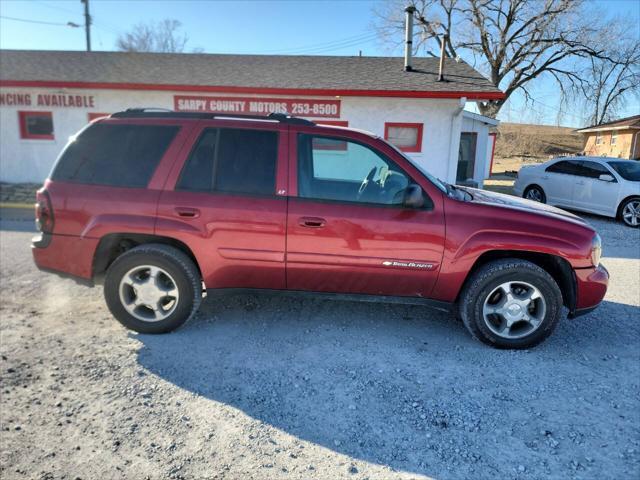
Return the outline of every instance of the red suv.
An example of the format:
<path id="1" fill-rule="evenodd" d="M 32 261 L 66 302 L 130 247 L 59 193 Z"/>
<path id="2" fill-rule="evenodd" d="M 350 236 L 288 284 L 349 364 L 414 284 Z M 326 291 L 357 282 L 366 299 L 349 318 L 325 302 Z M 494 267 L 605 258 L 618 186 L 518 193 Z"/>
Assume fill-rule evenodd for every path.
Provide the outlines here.
<path id="1" fill-rule="evenodd" d="M 461 318 L 473 336 L 490 345 L 503 348 L 528 348 L 550 336 L 566 305 L 570 318 L 590 311 L 603 300 L 609 279 L 606 269 L 599 265 L 602 244 L 596 232 L 580 218 L 558 209 L 518 198 L 449 185 L 429 175 L 392 145 L 372 134 L 347 128 L 323 126 L 277 113 L 264 118 L 132 109 L 92 122 L 68 143 L 37 196 L 36 215 L 40 233 L 33 241 L 33 255 L 38 268 L 70 276 L 89 284 L 104 283 L 104 294 L 111 313 L 126 327 L 144 333 L 168 332 L 180 326 L 196 312 L 206 289 L 256 289 L 274 291 L 320 292 L 344 297 L 424 304 L 451 311 Z"/>

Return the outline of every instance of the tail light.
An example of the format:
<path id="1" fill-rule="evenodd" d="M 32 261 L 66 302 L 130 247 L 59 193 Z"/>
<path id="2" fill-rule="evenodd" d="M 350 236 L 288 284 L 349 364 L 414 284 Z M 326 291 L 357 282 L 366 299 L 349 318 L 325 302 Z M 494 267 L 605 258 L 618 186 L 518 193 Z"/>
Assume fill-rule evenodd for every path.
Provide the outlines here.
<path id="1" fill-rule="evenodd" d="M 54 219 L 53 210 L 49 194 L 44 188 L 41 189 L 36 192 L 35 216 L 36 228 L 43 233 L 52 233 L 54 226 Z"/>

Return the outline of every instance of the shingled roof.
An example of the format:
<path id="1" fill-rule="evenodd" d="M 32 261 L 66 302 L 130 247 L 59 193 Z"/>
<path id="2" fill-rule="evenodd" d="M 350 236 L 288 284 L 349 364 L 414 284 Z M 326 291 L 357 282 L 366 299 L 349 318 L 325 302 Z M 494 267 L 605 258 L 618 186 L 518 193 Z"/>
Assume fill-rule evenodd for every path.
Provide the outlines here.
<path id="1" fill-rule="evenodd" d="M 618 130 L 625 129 L 640 129 L 640 115 L 636 115 L 592 126 L 577 130 L 578 132 L 585 133 L 600 131 L 610 130 L 614 129 Z"/>
<path id="2" fill-rule="evenodd" d="M 478 72 L 464 62 L 447 59 L 445 63 L 445 81 L 438 81 L 438 58 L 414 58 L 412 72 L 403 71 L 403 58 L 397 57 L 243 55 L 57 51 L 34 51 L 0 50 L 0 86 L 42 86 L 102 88 L 133 88 L 163 90 L 223 91 L 274 93 L 302 93 L 324 95 L 398 96 L 485 99 L 503 98 L 503 93 Z"/>

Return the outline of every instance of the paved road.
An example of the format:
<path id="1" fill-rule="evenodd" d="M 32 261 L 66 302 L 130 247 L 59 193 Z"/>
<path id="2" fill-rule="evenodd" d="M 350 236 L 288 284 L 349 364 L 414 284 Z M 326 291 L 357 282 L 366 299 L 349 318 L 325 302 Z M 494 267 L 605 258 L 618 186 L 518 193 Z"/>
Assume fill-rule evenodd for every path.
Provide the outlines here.
<path id="1" fill-rule="evenodd" d="M 464 328 L 443 314 L 418 307 L 243 296 L 207 300 L 199 317 L 172 335 L 156 336 L 130 334 L 115 322 L 104 307 L 100 288 L 88 289 L 37 271 L 30 260 L 29 236 L 23 223 L 4 223 L 0 238 L 0 253 L 2 301 L 0 307 L 0 478 L 318 478 L 390 479 L 399 478 L 633 479 L 640 478 L 640 233 L 601 219 L 590 218 L 604 236 L 605 264 L 612 274 L 611 288 L 602 307 L 582 319 L 562 321 L 552 338 L 538 348 L 522 352 L 494 351 L 469 338 Z"/>

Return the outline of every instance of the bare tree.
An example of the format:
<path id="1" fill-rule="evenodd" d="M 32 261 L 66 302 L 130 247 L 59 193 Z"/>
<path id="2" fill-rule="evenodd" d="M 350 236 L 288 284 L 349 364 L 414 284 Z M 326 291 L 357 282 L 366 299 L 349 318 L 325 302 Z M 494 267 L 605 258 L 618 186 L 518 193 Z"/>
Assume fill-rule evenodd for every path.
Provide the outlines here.
<path id="1" fill-rule="evenodd" d="M 586 107 L 589 117 L 589 124 L 594 125 L 613 120 L 621 108 L 625 106 L 628 99 L 634 96 L 637 100 L 640 95 L 640 41 L 637 41 L 611 54 L 616 56 L 614 62 L 606 61 L 596 58 L 592 58 L 584 75 L 589 79 L 581 86 L 579 99 Z"/>
<path id="2" fill-rule="evenodd" d="M 119 35 L 116 42 L 116 48 L 121 51 L 134 52 L 159 52 L 180 53 L 184 51 L 188 40 L 187 35 L 179 32 L 182 24 L 178 20 L 172 19 L 166 19 L 160 22 L 144 23 L 138 23 L 128 32 Z"/>
<path id="3" fill-rule="evenodd" d="M 556 80 L 561 91 L 568 95 L 568 90 L 582 88 L 584 84 L 579 65 L 592 59 L 605 64 L 613 62 L 604 44 L 606 25 L 586 14 L 587 5 L 584 0 L 415 0 L 418 39 L 414 39 L 414 49 L 436 56 L 444 40 L 446 56 L 454 58 L 464 58 L 485 73 L 493 84 L 505 92 L 506 99 L 480 103 L 479 108 L 482 114 L 495 117 L 508 98 L 516 91 L 522 91 L 527 100 L 532 99 L 528 89 L 532 81 L 542 76 L 548 76 Z M 383 40 L 391 41 L 392 36 L 399 40 L 398 30 L 403 28 L 401 15 L 406 2 L 397 0 L 386 4 L 386 10 L 376 12 L 378 16 L 377 28 Z"/>

